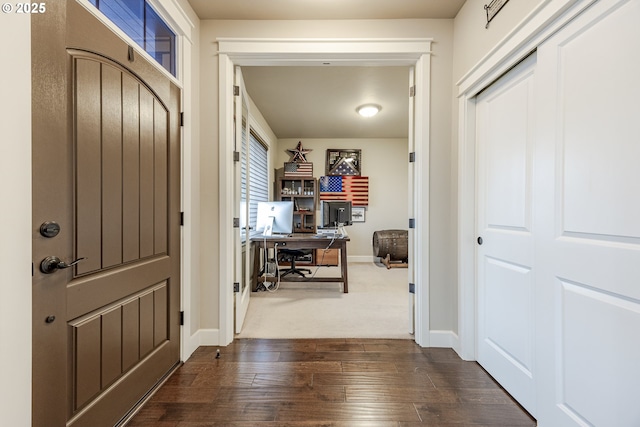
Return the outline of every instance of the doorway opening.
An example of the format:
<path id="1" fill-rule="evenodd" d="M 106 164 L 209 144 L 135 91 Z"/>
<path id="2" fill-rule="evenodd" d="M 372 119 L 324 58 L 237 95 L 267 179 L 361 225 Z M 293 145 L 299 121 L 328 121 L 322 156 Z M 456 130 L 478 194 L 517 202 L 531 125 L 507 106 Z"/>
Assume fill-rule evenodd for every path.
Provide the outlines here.
<path id="1" fill-rule="evenodd" d="M 357 39 L 331 40 L 323 39 L 302 41 L 293 39 L 275 40 L 219 39 L 219 49 L 220 149 L 220 251 L 221 257 L 220 284 L 233 283 L 233 229 L 227 225 L 233 222 L 233 208 L 234 164 L 228 160 L 233 158 L 233 87 L 235 66 L 270 66 L 321 65 L 327 62 L 342 66 L 378 66 L 401 65 L 413 68 L 412 78 L 413 94 L 409 119 L 409 153 L 415 153 L 409 166 L 409 214 L 415 227 L 409 229 L 409 250 L 410 266 L 408 278 L 415 289 L 415 341 L 422 346 L 429 346 L 428 300 L 428 267 L 429 181 L 428 176 L 429 154 L 429 112 L 430 50 L 431 41 L 427 39 L 393 40 Z M 233 341 L 233 287 L 220 286 L 220 342 L 224 345 Z"/>
<path id="2" fill-rule="evenodd" d="M 238 302 L 236 297 L 236 332 L 240 338 L 379 338 L 412 339 L 413 318 L 409 318 L 413 301 L 408 299 L 408 269 L 387 268 L 373 256 L 373 235 L 378 231 L 383 247 L 390 230 L 407 230 L 409 190 L 407 167 L 409 156 L 409 92 L 412 66 L 335 66 L 322 63 L 322 66 L 244 66 L 239 70 L 250 101 L 250 121 L 269 134 L 265 139 L 275 139 L 270 145 L 271 173 L 268 179 L 273 201 L 281 199 L 280 184 L 273 188 L 273 183 L 282 183 L 283 165 L 291 160 L 290 151 L 302 144 L 307 162 L 311 163 L 313 177 L 319 182 L 330 173 L 329 153 L 356 153 L 361 178 L 369 183 L 363 218 L 344 228 L 349 235 L 348 252 L 348 293 L 343 293 L 341 283 L 281 283 L 277 292 L 256 292 L 252 294 L 244 326 L 239 331 Z M 308 260 L 296 266 L 311 269 L 305 273 L 307 278 L 334 277 L 339 276 L 338 255 L 321 249 L 307 253 Z M 366 103 L 375 103 L 382 106 L 382 111 L 375 118 L 364 118 L 357 114 L 357 106 Z M 407 251 L 407 244 L 398 237 L 398 252 Z M 313 210 L 319 209 L 321 201 L 314 197 Z M 242 271 L 250 271 L 254 261 L 245 259 L 250 265 Z M 304 203 L 311 200 L 304 195 Z M 313 215 L 316 224 L 319 215 Z"/>

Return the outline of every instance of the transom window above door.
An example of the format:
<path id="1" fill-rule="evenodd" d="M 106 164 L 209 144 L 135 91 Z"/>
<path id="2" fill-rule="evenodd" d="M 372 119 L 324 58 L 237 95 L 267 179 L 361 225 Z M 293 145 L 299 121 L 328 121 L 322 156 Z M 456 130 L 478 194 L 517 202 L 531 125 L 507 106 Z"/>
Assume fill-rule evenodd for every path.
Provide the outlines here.
<path id="1" fill-rule="evenodd" d="M 175 77 L 176 73 L 176 35 L 146 0 L 89 0 L 93 5 L 148 53 L 164 68 Z"/>

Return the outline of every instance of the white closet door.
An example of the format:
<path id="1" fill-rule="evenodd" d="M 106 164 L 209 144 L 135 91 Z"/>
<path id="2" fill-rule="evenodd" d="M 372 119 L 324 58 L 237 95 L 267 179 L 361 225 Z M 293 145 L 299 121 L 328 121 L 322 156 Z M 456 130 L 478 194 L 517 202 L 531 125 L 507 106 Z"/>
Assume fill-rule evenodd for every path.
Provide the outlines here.
<path id="1" fill-rule="evenodd" d="M 539 285 L 538 301 L 546 305 L 549 314 L 538 324 L 539 405 L 541 426 L 640 426 L 640 408 L 637 391 L 640 380 L 640 28 L 640 1 L 601 0 L 538 49 L 537 87 L 540 92 L 536 152 L 536 280 Z"/>
<path id="2" fill-rule="evenodd" d="M 532 166 L 534 115 L 534 73 L 536 58 L 532 55 L 484 91 L 477 99 L 477 131 L 478 235 L 482 242 L 478 246 L 478 362 L 524 407 L 534 416 L 536 408 L 534 368 L 534 324 L 535 320 L 533 255 L 534 243 L 534 231 L 532 227 Z"/>

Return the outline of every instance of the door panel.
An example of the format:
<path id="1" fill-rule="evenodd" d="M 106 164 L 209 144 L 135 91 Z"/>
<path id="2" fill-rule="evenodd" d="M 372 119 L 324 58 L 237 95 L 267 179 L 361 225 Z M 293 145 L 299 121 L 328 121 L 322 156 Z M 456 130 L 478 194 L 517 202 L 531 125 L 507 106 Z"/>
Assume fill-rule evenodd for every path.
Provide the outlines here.
<path id="1" fill-rule="evenodd" d="M 597 3 L 539 48 L 540 112 L 539 141 L 536 157 L 542 179 L 536 196 L 540 201 L 539 215 L 543 229 L 538 251 L 541 267 L 538 272 L 544 299 L 550 308 L 546 322 L 540 329 L 540 341 L 548 351 L 538 355 L 539 363 L 548 368 L 543 375 L 540 399 L 546 409 L 541 418 L 547 425 L 639 425 L 640 415 L 636 394 L 640 371 L 640 345 L 635 337 L 640 329 L 640 221 L 640 170 L 637 166 L 640 150 L 638 142 L 638 111 L 640 63 L 640 2 L 604 0 Z"/>
<path id="2" fill-rule="evenodd" d="M 248 238 L 250 234 L 249 221 L 250 189 L 250 163 L 249 159 L 251 155 L 249 138 L 250 132 L 250 107 L 240 67 L 235 67 L 235 79 L 236 85 L 239 89 L 239 95 L 234 97 L 235 106 L 235 143 L 236 151 L 244 154 L 244 160 L 245 170 L 243 175 L 241 168 L 242 162 L 235 162 L 235 178 L 234 217 L 244 219 L 235 231 L 234 250 L 235 282 L 239 284 L 239 290 L 235 294 L 234 303 L 235 319 L 235 332 L 240 334 L 248 309 L 251 295 L 250 272 L 250 257 L 246 255 L 250 249 Z M 245 196 L 246 200 L 242 200 L 242 179 L 245 179 Z M 242 243 L 242 235 L 246 240 Z"/>
<path id="3" fill-rule="evenodd" d="M 124 184 L 122 197 L 123 211 L 129 214 L 122 217 L 123 255 L 123 263 L 139 259 L 140 255 L 140 226 L 141 198 L 140 161 L 141 133 L 140 124 L 149 122 L 141 119 L 142 114 L 141 110 L 145 108 L 140 96 L 141 89 L 139 84 L 133 77 L 123 74 L 122 87 L 123 126 L 122 163 L 122 175 Z M 148 94 L 143 89 L 142 94 Z"/>
<path id="4" fill-rule="evenodd" d="M 532 194 L 531 190 L 533 169 L 532 157 L 533 139 L 533 83 L 535 60 L 534 54 L 497 82 L 478 97 L 477 104 L 478 176 L 478 235 L 484 240 L 478 249 L 478 362 L 531 413 L 535 415 L 534 344 L 533 263 Z"/>
<path id="5" fill-rule="evenodd" d="M 33 310 L 34 381 L 33 425 L 114 426 L 166 374 L 179 362 L 179 306 L 180 290 L 179 217 L 180 159 L 179 104 L 180 90 L 166 78 L 158 89 L 148 82 L 159 83 L 156 73 L 140 58 L 127 62 L 128 47 L 75 1 L 56 3 L 45 16 L 34 19 L 34 82 L 51 79 L 56 90 L 34 91 L 34 105 L 59 105 L 60 108 L 34 108 L 34 231 L 45 218 L 61 221 L 61 233 L 50 240 L 34 235 L 34 262 L 36 266 L 45 255 L 56 255 L 66 262 L 86 256 L 77 266 L 47 274 L 34 271 Z M 108 40 L 112 50 L 119 46 L 118 58 L 111 58 L 98 50 L 97 40 Z M 64 124 L 47 133 L 47 124 Z M 77 26 L 90 32 L 80 39 Z M 45 155 L 51 152 L 60 153 L 58 157 Z"/>

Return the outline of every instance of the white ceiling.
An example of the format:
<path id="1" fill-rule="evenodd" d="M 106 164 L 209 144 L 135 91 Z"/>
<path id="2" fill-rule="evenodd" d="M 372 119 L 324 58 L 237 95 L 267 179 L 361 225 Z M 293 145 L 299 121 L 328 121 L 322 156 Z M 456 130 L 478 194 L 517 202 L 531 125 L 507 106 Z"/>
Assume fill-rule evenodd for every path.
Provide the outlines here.
<path id="1" fill-rule="evenodd" d="M 408 134 L 409 72 L 408 67 L 351 67 L 328 66 L 287 67 L 243 67 L 245 83 L 249 94 L 278 138 L 406 138 Z M 249 0 L 187 0 L 201 19 L 240 20 L 369 19 L 453 19 L 467 0 L 267 0 Z M 356 107 L 366 103 L 376 103 L 383 107 L 381 112 L 373 118 L 365 119 L 356 114 Z"/>
<path id="2" fill-rule="evenodd" d="M 454 18 L 466 0 L 188 0 L 194 10 L 201 19 L 240 20 L 289 20 L 320 19 L 406 19 L 410 18 L 429 19 L 450 19 Z"/>
<path id="3" fill-rule="evenodd" d="M 243 75 L 248 93 L 278 138 L 406 138 L 408 134 L 409 67 L 366 67 L 318 66 L 314 67 L 242 67 Z M 357 106 L 369 103 L 378 104 L 383 108 L 377 116 L 370 118 L 363 118 L 356 113 Z"/>

